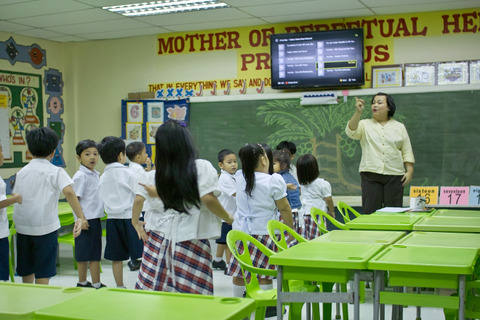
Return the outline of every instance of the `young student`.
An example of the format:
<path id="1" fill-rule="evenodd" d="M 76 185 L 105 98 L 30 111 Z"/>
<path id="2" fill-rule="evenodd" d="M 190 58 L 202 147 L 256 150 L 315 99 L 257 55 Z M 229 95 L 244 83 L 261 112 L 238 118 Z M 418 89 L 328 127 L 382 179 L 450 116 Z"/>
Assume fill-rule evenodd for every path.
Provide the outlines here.
<path id="1" fill-rule="evenodd" d="M 9 277 L 9 245 L 8 241 L 9 229 L 9 222 L 7 216 L 6 207 L 7 207 L 15 203 L 22 203 L 22 196 L 19 194 L 13 194 L 8 199 L 6 196 L 6 184 L 0 176 L 0 281 L 8 281 Z M 4 162 L 3 148 L 0 139 L 0 166 L 2 166 Z"/>
<path id="2" fill-rule="evenodd" d="M 151 171 L 152 167 L 151 160 L 146 152 L 146 147 L 144 143 L 139 141 L 135 141 L 128 144 L 126 148 L 126 155 L 130 161 L 128 167 L 132 174 L 135 178 L 137 182 L 143 180 L 144 173 Z M 136 260 L 131 260 L 128 262 L 128 266 L 131 271 L 139 270 L 141 263 L 141 259 Z M 146 165 L 145 169 L 142 165 Z M 143 214 L 141 218 L 143 220 Z"/>
<path id="3" fill-rule="evenodd" d="M 267 226 L 268 221 L 277 218 L 277 210 L 279 210 L 282 218 L 286 225 L 293 228 L 293 223 L 291 209 L 286 196 L 286 183 L 280 175 L 276 174 L 268 175 L 269 161 L 264 149 L 260 144 L 247 144 L 240 149 L 238 153 L 242 164 L 243 176 L 237 176 L 237 209 L 235 213 L 235 219 L 232 226 L 234 230 L 240 230 L 249 234 L 254 237 L 270 249 L 274 250 L 274 244 L 268 235 Z M 227 274 L 233 276 L 233 293 L 235 297 L 242 297 L 245 290 L 245 286 L 240 266 L 237 260 L 232 258 Z M 266 256 L 257 251 L 256 258 L 253 262 L 256 265 L 272 269 L 276 267 L 269 264 Z M 272 281 L 272 277 L 266 276 L 260 276 L 259 281 L 261 288 L 265 290 L 273 288 Z M 253 247 L 248 249 L 252 251 Z"/>
<path id="4" fill-rule="evenodd" d="M 99 194 L 104 204 L 104 209 L 107 214 L 106 233 L 105 259 L 112 261 L 112 268 L 114 277 L 117 287 L 121 288 L 125 288 L 123 280 L 123 260 L 135 260 L 141 257 L 143 246 L 142 242 L 138 240 L 136 232 L 130 222 L 132 215 L 132 210 L 135 186 L 137 182 L 135 178 L 124 164 L 126 160 L 126 149 L 124 141 L 118 137 L 108 136 L 103 139 L 98 145 L 98 150 L 101 158 L 106 165 L 104 172 L 100 178 Z"/>
<path id="5" fill-rule="evenodd" d="M 330 183 L 324 179 L 319 178 L 319 168 L 317 160 L 312 154 L 307 154 L 300 157 L 297 161 L 297 172 L 302 192 L 304 217 L 305 225 L 303 235 L 306 239 L 310 240 L 320 236 L 320 230 L 311 217 L 310 212 L 311 208 L 314 207 L 319 208 L 333 217 L 335 217 L 334 206 Z"/>
<path id="6" fill-rule="evenodd" d="M 287 185 L 287 199 L 290 205 L 292 212 L 293 218 L 293 222 L 294 230 L 301 234 L 303 226 L 303 217 L 299 216 L 299 212 L 302 206 L 302 203 L 300 199 L 300 189 L 298 181 L 295 178 L 289 171 L 290 167 L 290 161 L 291 157 L 288 149 L 281 150 L 275 150 L 273 153 L 273 164 L 274 172 L 280 174 L 284 180 Z"/>
<path id="7" fill-rule="evenodd" d="M 77 287 L 93 287 L 97 289 L 106 286 L 100 282 L 100 265 L 102 246 L 102 228 L 100 218 L 104 217 L 104 206 L 99 194 L 99 172 L 95 170 L 99 156 L 96 143 L 92 140 L 82 140 L 77 143 L 76 148 L 76 155 L 77 159 L 80 163 L 79 169 L 73 177 L 73 187 L 89 225 L 89 229 L 82 232 L 75 240 L 75 257 L 78 267 L 78 279 Z M 87 281 L 87 271 L 89 268 L 92 282 Z"/>
<path id="8" fill-rule="evenodd" d="M 13 219 L 15 223 L 17 232 L 17 274 L 22 277 L 23 283 L 49 284 L 49 278 L 56 275 L 56 265 L 58 242 L 57 230 L 61 227 L 58 215 L 58 203 L 60 192 L 62 191 L 77 218 L 73 228 L 74 237 L 79 236 L 82 229 L 88 229 L 88 223 L 85 218 L 77 197 L 72 186 L 73 181 L 63 168 L 57 167 L 50 162 L 54 155 L 59 139 L 55 132 L 51 129 L 46 127 L 40 127 L 27 132 L 26 139 L 28 149 L 32 155 L 33 159 L 17 173 L 14 192 L 22 195 L 22 203 L 15 203 L 14 208 Z"/>
<path id="9" fill-rule="evenodd" d="M 237 169 L 237 158 L 234 152 L 228 149 L 223 149 L 218 154 L 218 164 L 221 170 L 221 171 L 218 181 L 221 193 L 218 199 L 227 212 L 233 215 L 236 210 L 236 190 L 235 173 Z M 217 269 L 226 270 L 231 258 L 231 253 L 226 244 L 226 237 L 228 232 L 232 230 L 232 226 L 226 222 L 222 222 L 221 237 L 216 240 L 217 247 L 215 260 L 212 263 L 212 268 Z M 226 257 L 226 263 L 222 259 L 224 252 Z"/>
<path id="10" fill-rule="evenodd" d="M 210 162 L 196 158 L 197 151 L 192 138 L 184 123 L 173 120 L 169 120 L 159 127 L 156 133 L 155 175 L 146 175 L 145 188 L 138 188 L 133 208 L 132 223 L 136 229 L 139 237 L 145 241 L 142 263 L 136 285 L 137 289 L 213 295 L 213 278 L 211 249 L 209 240 L 220 237 L 221 219 L 231 224 L 234 218 L 221 205 L 217 198 L 219 192 L 217 172 Z M 145 222 L 138 221 L 145 199 L 149 200 L 149 211 Z"/>
<path id="11" fill-rule="evenodd" d="M 296 146 L 293 142 L 289 141 L 282 141 L 276 146 L 276 150 L 280 150 L 287 149 L 289 150 L 291 159 L 290 164 L 290 169 L 289 167 L 290 172 L 295 178 L 298 182 L 297 169 L 293 162 L 296 152 Z"/>

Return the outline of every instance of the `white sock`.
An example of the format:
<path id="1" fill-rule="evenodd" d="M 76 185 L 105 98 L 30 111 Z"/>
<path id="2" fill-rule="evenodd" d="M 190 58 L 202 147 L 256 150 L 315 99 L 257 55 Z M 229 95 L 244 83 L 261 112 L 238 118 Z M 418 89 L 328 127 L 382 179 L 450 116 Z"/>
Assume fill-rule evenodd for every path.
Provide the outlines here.
<path id="1" fill-rule="evenodd" d="M 98 288 L 96 289 L 100 288 L 101 284 L 101 282 L 99 282 L 91 284 L 94 286 L 92 287 Z"/>
<path id="2" fill-rule="evenodd" d="M 274 289 L 273 288 L 273 283 L 271 284 L 261 284 L 259 285 L 261 289 L 265 291 L 266 290 Z"/>
<path id="3" fill-rule="evenodd" d="M 87 280 L 83 282 L 79 282 L 79 284 L 84 285 L 86 285 L 88 282 L 88 280 Z"/>
<path id="4" fill-rule="evenodd" d="M 233 296 L 242 298 L 246 288 L 245 285 L 241 285 L 243 286 L 233 284 Z"/>
<path id="5" fill-rule="evenodd" d="M 222 261 L 222 257 L 215 257 L 214 261 L 217 262 L 221 262 Z"/>

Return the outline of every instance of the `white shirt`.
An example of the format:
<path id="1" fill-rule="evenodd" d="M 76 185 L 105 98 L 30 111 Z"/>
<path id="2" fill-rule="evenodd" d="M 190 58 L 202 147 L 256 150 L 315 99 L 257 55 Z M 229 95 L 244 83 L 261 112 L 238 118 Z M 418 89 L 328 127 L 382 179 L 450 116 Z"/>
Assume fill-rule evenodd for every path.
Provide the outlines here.
<path id="1" fill-rule="evenodd" d="M 131 161 L 129 164 L 128 168 L 131 172 L 131 173 L 137 181 L 139 181 L 143 180 L 143 176 L 144 176 L 146 172 L 144 168 L 139 164 L 135 162 Z"/>
<path id="2" fill-rule="evenodd" d="M 235 176 L 222 169 L 220 175 L 218 179 L 219 186 L 221 193 L 218 199 L 227 212 L 233 215 L 236 210 L 236 199 L 234 195 L 236 192 L 236 185 Z"/>
<path id="3" fill-rule="evenodd" d="M 305 185 L 301 185 L 302 202 L 302 206 L 305 215 L 310 215 L 310 211 L 312 207 L 318 208 L 327 213 L 328 211 L 327 205 L 324 198 L 332 196 L 331 191 L 331 186 L 329 182 L 321 178 L 316 178 L 312 183 Z"/>
<path id="4" fill-rule="evenodd" d="M 158 198 L 150 198 L 144 188 L 137 188 L 137 194 L 149 200 L 149 211 L 145 221 L 145 228 L 151 230 L 162 233 L 164 237 L 175 243 L 195 239 L 212 239 L 220 237 L 221 229 L 221 220 L 207 209 L 205 205 L 201 203 L 200 208 L 194 207 L 189 210 L 189 214 L 180 213 L 172 209 L 164 210 L 163 202 Z M 212 192 L 215 196 L 219 197 L 220 193 L 218 183 L 217 172 L 209 161 L 201 159 L 195 161 L 197 169 L 197 180 L 200 198 Z M 147 174 L 145 177 L 147 185 L 155 185 L 155 174 Z"/>
<path id="5" fill-rule="evenodd" d="M 7 207 L 0 209 L 0 239 L 7 237 L 8 237 L 9 233 L 9 224 L 7 216 Z M 6 184 L 2 178 L 0 176 L 0 201 L 7 199 L 6 194 Z"/>
<path id="6" fill-rule="evenodd" d="M 13 219 L 16 225 L 17 232 L 22 234 L 35 236 L 48 234 L 60 228 L 60 222 L 58 216 L 58 203 L 60 192 L 66 187 L 74 183 L 73 181 L 64 169 L 56 166 L 46 159 L 33 159 L 17 173 L 14 192 L 22 195 L 22 204 L 15 203 L 14 208 Z"/>
<path id="7" fill-rule="evenodd" d="M 91 219 L 102 218 L 104 215 L 104 205 L 99 195 L 99 187 L 100 175 L 96 170 L 92 171 L 83 165 L 80 165 L 79 169 L 73 177 L 74 184 L 73 187 L 83 211 L 84 215 L 87 220 Z"/>
<path id="8" fill-rule="evenodd" d="M 104 171 L 100 178 L 100 187 L 99 185 L 100 197 L 104 204 L 104 208 L 107 215 L 108 219 L 131 219 L 133 203 L 135 194 L 134 190 L 136 182 L 129 169 L 119 162 L 115 162 L 107 165 Z"/>
<path id="9" fill-rule="evenodd" d="M 240 230 L 253 235 L 268 235 L 267 224 L 269 220 L 276 219 L 277 208 L 275 201 L 286 197 L 286 184 L 281 175 L 274 173 L 272 176 L 267 173 L 255 172 L 255 184 L 252 193 L 252 198 L 245 193 L 246 181 L 243 175 L 236 177 L 237 187 L 237 209 L 235 213 L 234 220 L 232 227 L 235 230 Z"/>

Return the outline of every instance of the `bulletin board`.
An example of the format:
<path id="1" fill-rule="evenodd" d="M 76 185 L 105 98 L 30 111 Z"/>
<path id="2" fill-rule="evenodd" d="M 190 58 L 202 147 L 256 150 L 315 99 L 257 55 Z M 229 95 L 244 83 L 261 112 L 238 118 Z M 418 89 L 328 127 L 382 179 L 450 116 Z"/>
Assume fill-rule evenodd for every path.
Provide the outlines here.
<path id="1" fill-rule="evenodd" d="M 122 109 L 121 119 L 122 123 L 122 139 L 126 140 L 127 144 L 133 141 L 141 141 L 146 144 L 147 153 L 154 162 L 155 148 L 155 137 L 156 131 L 161 124 L 170 119 L 174 119 L 188 123 L 190 115 L 190 104 L 188 99 L 173 100 L 142 99 L 144 100 L 122 100 L 121 110 Z"/>
<path id="2" fill-rule="evenodd" d="M 27 164 L 31 157 L 28 151 L 25 138 L 27 132 L 38 127 L 42 127 L 44 122 L 43 115 L 42 86 L 42 79 L 41 75 L 35 74 L 30 74 L 7 71 L 0 70 L 0 137 L 5 158 L 3 168 L 15 168 L 22 167 Z"/>

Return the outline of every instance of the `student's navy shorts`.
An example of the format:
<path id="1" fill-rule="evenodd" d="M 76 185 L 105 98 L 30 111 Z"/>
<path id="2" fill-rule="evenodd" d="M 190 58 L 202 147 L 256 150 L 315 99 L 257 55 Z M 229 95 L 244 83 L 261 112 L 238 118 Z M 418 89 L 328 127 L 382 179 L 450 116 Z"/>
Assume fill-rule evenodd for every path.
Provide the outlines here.
<path id="1" fill-rule="evenodd" d="M 101 225 L 100 218 L 88 220 L 89 228 L 88 230 L 82 230 L 81 234 L 75 239 L 75 258 L 77 262 L 96 261 L 101 261 L 102 239 L 102 229 Z"/>
<path id="2" fill-rule="evenodd" d="M 8 237 L 5 237 L 0 239 L 0 281 L 8 281 L 9 279 L 9 246 Z"/>
<path id="3" fill-rule="evenodd" d="M 48 234 L 39 236 L 24 235 L 17 232 L 17 274 L 22 277 L 34 274 L 36 278 L 49 278 L 56 275 L 56 262 L 58 246 L 58 232 L 55 231 Z"/>
<path id="4" fill-rule="evenodd" d="M 226 222 L 222 222 L 221 236 L 215 242 L 218 244 L 226 244 L 226 238 L 229 231 L 232 230 L 232 225 L 227 224 Z"/>
<path id="5" fill-rule="evenodd" d="M 106 228 L 106 242 L 104 258 L 113 261 L 121 261 L 130 259 L 135 260 L 142 257 L 143 249 L 143 241 L 139 239 L 136 231 L 131 222 L 131 219 L 107 219 Z"/>

